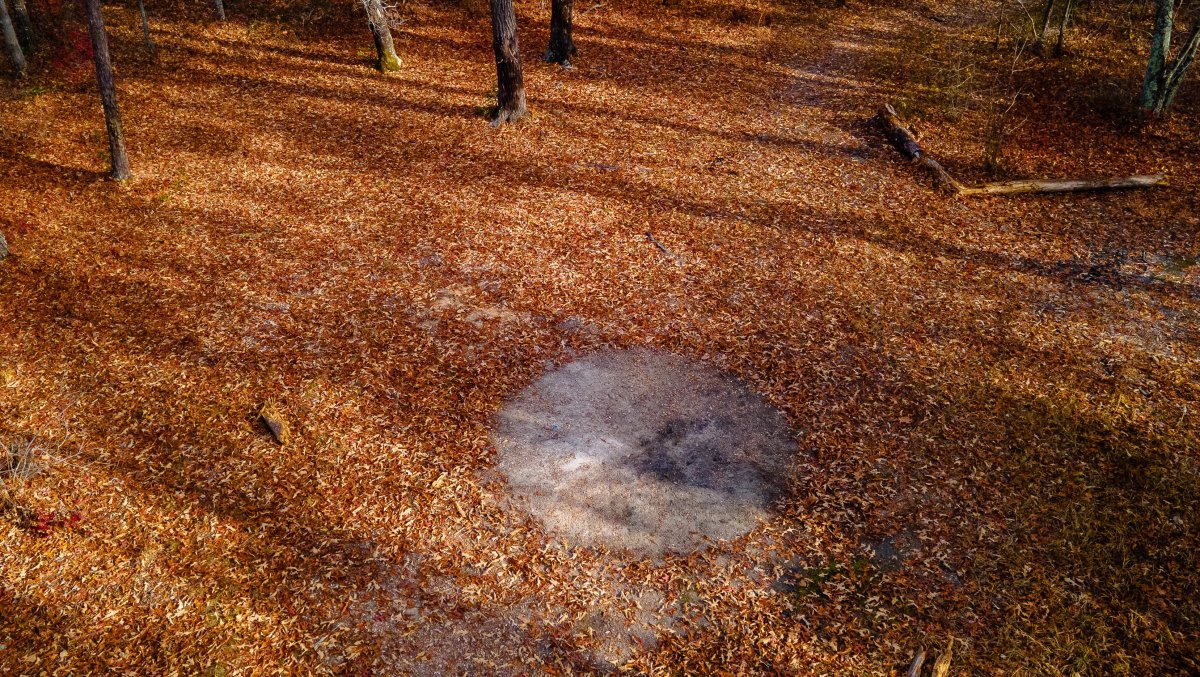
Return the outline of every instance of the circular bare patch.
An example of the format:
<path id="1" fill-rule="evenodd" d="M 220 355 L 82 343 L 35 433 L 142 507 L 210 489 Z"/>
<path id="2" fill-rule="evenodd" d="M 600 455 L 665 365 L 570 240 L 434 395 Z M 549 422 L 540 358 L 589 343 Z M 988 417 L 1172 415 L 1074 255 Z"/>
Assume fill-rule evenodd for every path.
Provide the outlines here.
<path id="1" fill-rule="evenodd" d="M 681 357 L 648 350 L 606 352 L 579 359 L 548 373 L 503 406 L 494 439 L 499 455 L 498 465 L 513 491 L 552 532 L 579 544 L 626 548 L 642 554 L 691 551 L 703 547 L 706 539 L 732 539 L 749 531 L 784 490 L 788 464 L 795 447 L 783 414 L 772 408 L 736 377 Z"/>

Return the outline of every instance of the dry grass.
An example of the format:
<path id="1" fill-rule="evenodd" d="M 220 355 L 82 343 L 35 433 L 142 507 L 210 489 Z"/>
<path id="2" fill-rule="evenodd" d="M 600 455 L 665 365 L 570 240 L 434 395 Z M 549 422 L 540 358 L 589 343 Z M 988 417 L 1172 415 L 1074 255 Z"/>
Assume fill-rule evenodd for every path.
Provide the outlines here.
<path id="1" fill-rule="evenodd" d="M 119 187 L 105 180 L 103 125 L 93 91 L 43 73 L 25 89 L 0 89 L 0 225 L 15 253 L 0 268 L 0 432 L 78 451 L 77 456 L 5 485 L 50 522 L 0 521 L 0 673 L 224 674 L 581 672 L 614 667 L 653 673 L 887 673 L 955 637 L 955 670 L 997 673 L 1163 674 L 1196 672 L 1198 575 L 1200 278 L 1181 262 L 1197 255 L 1196 97 L 1181 100 L 1177 122 L 1143 133 L 1056 105 L 1054 74 L 1129 78 L 1134 57 L 1091 51 L 1045 73 L 1046 93 L 1011 140 L 1010 170 L 1027 176 L 1168 172 L 1173 186 L 1152 192 L 961 202 L 935 194 L 883 144 L 865 118 L 898 87 L 870 66 L 916 31 L 986 31 L 988 25 L 948 26 L 901 7 L 807 8 L 684 1 L 577 7 L 579 56 L 570 72 L 537 62 L 548 14 L 538 3 L 519 3 L 533 118 L 496 131 L 477 115 L 493 82 L 487 19 L 448 5 L 406 3 L 397 42 L 406 69 L 387 79 L 371 71 L 369 36 L 348 8 L 316 19 L 293 6 L 218 23 L 164 9 L 152 12 L 160 59 L 142 58 L 134 12 L 108 7 L 135 180 Z M 788 416 L 803 448 L 779 514 L 744 537 L 693 556 L 643 559 L 560 546 L 528 517 L 503 510 L 489 435 L 498 406 L 552 365 L 601 348 L 634 346 L 672 351 L 735 372 Z M 978 110 L 957 119 L 927 115 L 924 141 L 955 170 L 979 166 Z M 292 438 L 278 446 L 255 415 L 270 400 L 285 414 Z M 869 543 L 906 543 L 899 566 L 884 566 Z M 683 263 L 668 258 L 644 236 L 647 230 Z"/>

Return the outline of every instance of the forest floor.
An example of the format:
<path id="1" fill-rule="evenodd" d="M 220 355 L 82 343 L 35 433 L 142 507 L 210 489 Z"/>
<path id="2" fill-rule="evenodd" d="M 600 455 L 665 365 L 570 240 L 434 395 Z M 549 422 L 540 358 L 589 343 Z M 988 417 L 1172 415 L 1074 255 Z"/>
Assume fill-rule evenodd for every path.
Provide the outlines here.
<path id="1" fill-rule="evenodd" d="M 518 2 L 532 117 L 494 130 L 481 115 L 495 82 L 488 19 L 477 5 L 404 4 L 396 41 L 405 69 L 387 78 L 371 70 L 371 39 L 350 7 L 296 3 L 256 14 L 234 2 L 225 24 L 202 17 L 204 6 L 150 7 L 158 58 L 145 55 L 132 6 L 106 6 L 134 180 L 107 181 L 104 125 L 86 61 L 36 61 L 32 85 L 0 85 L 0 227 L 14 253 L 0 265 L 0 427 L 7 509 L 0 524 L 0 672 L 7 674 L 523 674 L 623 670 L 661 674 L 888 674 L 903 669 L 920 646 L 936 654 L 952 643 L 956 674 L 1179 674 L 1200 672 L 1200 275 L 1192 265 L 1200 253 L 1200 81 L 1187 82 L 1174 120 L 1146 129 L 1128 122 L 1122 104 L 1136 91 L 1145 39 L 1102 16 L 1080 15 L 1064 58 L 1022 57 L 1016 70 L 985 4 L 940 2 L 819 8 L 756 1 L 739 8 L 713 1 L 607 3 L 576 6 L 578 57 L 569 71 L 535 59 L 547 38 L 548 5 Z M 554 366 L 603 349 L 640 347 L 675 353 L 734 373 L 788 417 L 799 446 L 786 497 L 753 532 L 699 553 L 652 558 L 564 544 L 505 502 L 491 438 L 500 405 Z M 1138 192 L 962 199 L 942 195 L 888 147 L 869 119 L 883 101 L 894 101 L 949 170 L 976 181 L 994 112 L 1015 93 L 1000 172 L 1042 178 L 1167 172 L 1171 186 Z M 290 426 L 290 440 L 279 446 L 255 417 L 266 404 Z"/>

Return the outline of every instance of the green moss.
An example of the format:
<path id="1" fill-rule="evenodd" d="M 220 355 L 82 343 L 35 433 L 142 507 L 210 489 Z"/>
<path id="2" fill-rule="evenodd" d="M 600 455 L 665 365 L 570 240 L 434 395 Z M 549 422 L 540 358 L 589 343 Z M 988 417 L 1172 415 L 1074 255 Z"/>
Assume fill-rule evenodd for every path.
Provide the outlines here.
<path id="1" fill-rule="evenodd" d="M 27 88 L 24 93 L 27 98 L 34 98 L 53 91 L 51 87 L 44 85 L 34 85 Z"/>
<path id="2" fill-rule="evenodd" d="M 398 71 L 401 69 L 402 62 L 396 55 L 387 55 L 380 58 L 379 65 L 380 70 L 384 73 Z"/>

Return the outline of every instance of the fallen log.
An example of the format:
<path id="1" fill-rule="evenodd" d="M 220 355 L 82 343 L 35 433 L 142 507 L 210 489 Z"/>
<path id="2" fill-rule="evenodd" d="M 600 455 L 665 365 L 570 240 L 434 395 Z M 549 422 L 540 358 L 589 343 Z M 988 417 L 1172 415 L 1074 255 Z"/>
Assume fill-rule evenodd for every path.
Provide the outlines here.
<path id="1" fill-rule="evenodd" d="M 958 181 L 924 150 L 890 104 L 885 104 L 878 113 L 878 118 L 885 134 L 894 147 L 913 163 L 921 165 L 932 174 L 939 187 L 956 195 L 999 195 L 1029 193 L 1053 193 L 1143 188 L 1168 184 L 1163 174 L 1133 176 L 1091 180 L 1051 180 L 1033 179 L 986 183 L 975 186 L 966 186 Z"/>
<path id="2" fill-rule="evenodd" d="M 943 189 L 956 194 L 961 194 L 965 187 L 956 180 L 935 160 L 927 154 L 904 124 L 890 104 L 886 104 L 879 110 L 879 119 L 886 135 L 896 149 L 913 163 L 922 165 L 934 175 L 935 179 Z"/>
<path id="3" fill-rule="evenodd" d="M 1143 188 L 1167 184 L 1165 176 L 1161 174 L 1155 175 L 1139 175 L 1115 178 L 1091 180 L 1018 180 L 988 183 L 977 186 L 962 187 L 961 194 L 969 195 L 1035 193 L 1046 193 Z"/>

